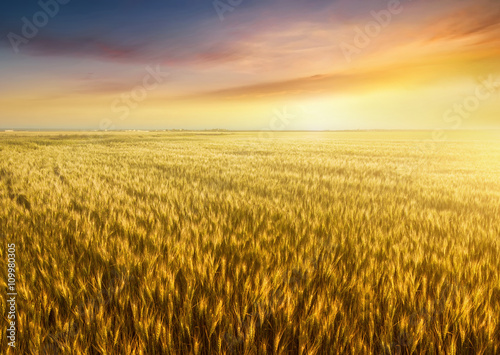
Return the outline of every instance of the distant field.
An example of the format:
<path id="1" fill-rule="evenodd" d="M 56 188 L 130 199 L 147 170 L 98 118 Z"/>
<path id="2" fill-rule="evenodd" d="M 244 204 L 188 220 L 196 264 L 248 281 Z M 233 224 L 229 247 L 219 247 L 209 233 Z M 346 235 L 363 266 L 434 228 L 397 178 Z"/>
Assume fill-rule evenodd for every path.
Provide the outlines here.
<path id="1" fill-rule="evenodd" d="M 500 141 L 498 133 L 450 133 L 444 142 L 434 143 L 430 132 L 278 133 L 266 139 L 255 133 L 145 132 L 144 133 L 0 133 L 0 233 L 2 237 L 0 281 L 3 289 L 7 289 L 7 243 L 17 244 L 18 328 L 17 353 L 34 354 L 388 354 L 500 354 Z M 0 297 L 0 309 L 7 310 L 6 297 Z M 6 336 L 1 337 L 1 346 L 8 349 Z"/>

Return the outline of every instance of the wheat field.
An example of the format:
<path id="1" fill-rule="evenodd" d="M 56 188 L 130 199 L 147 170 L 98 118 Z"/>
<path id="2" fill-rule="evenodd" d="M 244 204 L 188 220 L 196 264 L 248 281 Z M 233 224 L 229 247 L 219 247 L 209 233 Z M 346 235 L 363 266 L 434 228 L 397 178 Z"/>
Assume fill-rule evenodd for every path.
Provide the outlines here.
<path id="1" fill-rule="evenodd" d="M 450 133 L 444 142 L 432 142 L 430 132 L 374 132 L 274 133 L 269 137 L 250 132 L 193 132 L 77 133 L 0 133 L 0 233 L 3 239 L 1 276 L 2 289 L 7 288 L 7 243 L 17 244 L 18 335 L 16 353 L 25 354 L 500 354 L 500 138 L 492 133 Z M 7 310 L 6 297 L 1 297 L 0 307 Z M 1 348 L 7 350 L 7 339 L 2 335 Z M 2 327 L 8 319 L 2 312 Z"/>

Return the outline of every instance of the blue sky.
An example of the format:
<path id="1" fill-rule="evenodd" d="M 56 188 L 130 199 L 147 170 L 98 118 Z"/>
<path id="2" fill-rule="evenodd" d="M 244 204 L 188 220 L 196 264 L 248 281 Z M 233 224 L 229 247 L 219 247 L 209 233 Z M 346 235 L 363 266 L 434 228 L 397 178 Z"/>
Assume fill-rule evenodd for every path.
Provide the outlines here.
<path id="1" fill-rule="evenodd" d="M 316 112 L 288 125 L 286 129 L 429 128 L 446 125 L 443 117 L 449 108 L 473 95 L 481 78 L 498 77 L 500 6 L 498 2 L 487 0 L 390 1 L 347 0 L 327 1 L 283 0 L 151 1 L 143 0 L 107 1 L 59 0 L 4 2 L 0 5 L 0 70 L 3 80 L 0 86 L 0 128 L 98 128 L 104 119 L 112 120 L 114 128 L 211 128 L 259 129 L 268 126 L 275 110 L 284 107 L 307 107 L 306 112 Z M 498 94 L 494 93 L 470 113 L 462 128 L 498 127 Z M 149 67 L 169 74 L 137 101 L 122 99 L 141 91 L 140 85 L 148 75 Z M 23 34 L 26 19 L 36 34 Z M 122 111 L 129 110 L 126 118 L 117 118 L 116 111 Z"/>

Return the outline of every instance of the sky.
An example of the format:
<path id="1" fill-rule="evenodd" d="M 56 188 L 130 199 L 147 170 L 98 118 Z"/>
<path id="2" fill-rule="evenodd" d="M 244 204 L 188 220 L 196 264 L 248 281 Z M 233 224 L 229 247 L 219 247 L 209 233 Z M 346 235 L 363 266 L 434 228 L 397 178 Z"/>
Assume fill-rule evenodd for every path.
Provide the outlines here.
<path id="1" fill-rule="evenodd" d="M 500 129 L 500 2 L 496 0 L 229 0 L 33 0 L 1 2 L 0 10 L 0 129 L 182 129 L 295 130 L 409 129 Z"/>

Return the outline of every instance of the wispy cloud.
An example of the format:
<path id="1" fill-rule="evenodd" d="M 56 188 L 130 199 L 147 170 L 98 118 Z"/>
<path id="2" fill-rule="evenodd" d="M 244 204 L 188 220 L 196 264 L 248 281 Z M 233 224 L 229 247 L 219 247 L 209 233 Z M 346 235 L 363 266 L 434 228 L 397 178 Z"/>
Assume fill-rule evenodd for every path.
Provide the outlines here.
<path id="1" fill-rule="evenodd" d="M 71 3 L 15 57 L 5 36 L 0 41 L 1 72 L 4 78 L 2 91 L 4 112 L 26 112 L 22 102 L 29 99 L 36 100 L 38 106 L 48 110 L 58 101 L 64 108 L 77 111 L 92 108 L 92 103 L 109 102 L 109 97 L 131 89 L 145 66 L 153 63 L 168 67 L 172 74 L 167 83 L 153 93 L 141 109 L 162 112 L 172 101 L 200 103 L 200 113 L 207 102 L 231 102 L 235 107 L 242 100 L 242 107 L 251 107 L 248 102 L 257 101 L 323 97 L 333 100 L 340 97 L 392 91 L 404 96 L 404 100 L 418 102 L 415 90 L 428 90 L 454 82 L 465 84 L 466 79 L 497 72 L 500 58 L 500 2 L 484 0 L 427 0 L 401 1 L 405 8 L 351 63 L 347 63 L 339 45 L 354 38 L 356 28 L 373 20 L 371 12 L 387 9 L 387 0 L 341 0 L 245 1 L 221 22 L 211 3 L 196 1 L 189 3 L 139 2 L 131 2 L 123 9 L 116 10 L 116 3 L 97 4 Z M 19 27 L 21 16 L 34 13 L 17 6 L 14 17 L 0 24 L 0 30 L 12 31 Z M 213 112 L 221 109 L 210 104 Z M 90 25 L 88 18 L 96 19 Z"/>

